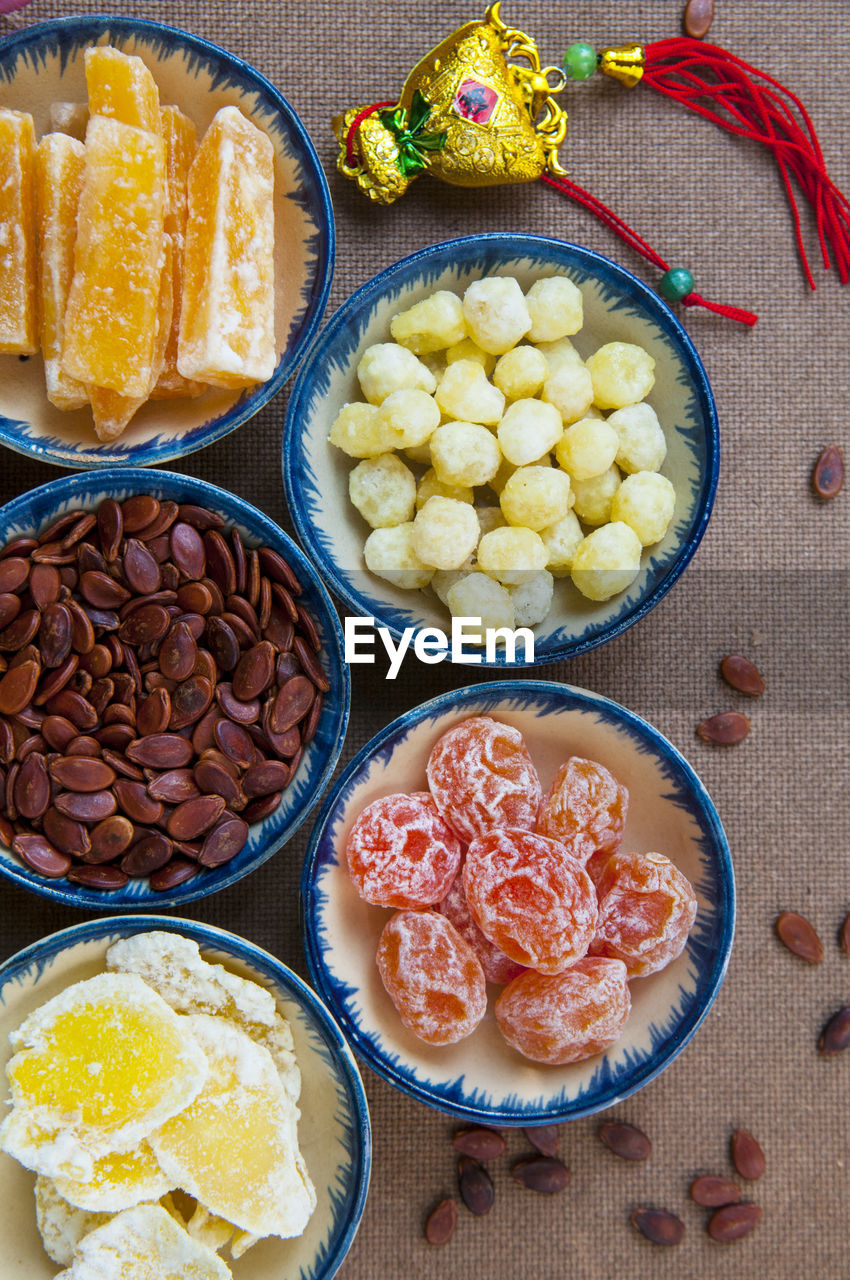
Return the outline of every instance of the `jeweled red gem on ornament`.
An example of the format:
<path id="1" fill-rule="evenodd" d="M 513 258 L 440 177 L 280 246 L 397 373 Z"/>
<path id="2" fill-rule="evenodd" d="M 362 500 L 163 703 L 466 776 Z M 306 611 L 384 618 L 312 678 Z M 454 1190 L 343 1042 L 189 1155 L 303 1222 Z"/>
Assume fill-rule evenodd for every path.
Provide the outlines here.
<path id="1" fill-rule="evenodd" d="M 494 89 L 473 79 L 466 79 L 459 86 L 452 103 L 453 110 L 460 117 L 484 125 L 488 124 L 494 112 L 499 96 Z"/>

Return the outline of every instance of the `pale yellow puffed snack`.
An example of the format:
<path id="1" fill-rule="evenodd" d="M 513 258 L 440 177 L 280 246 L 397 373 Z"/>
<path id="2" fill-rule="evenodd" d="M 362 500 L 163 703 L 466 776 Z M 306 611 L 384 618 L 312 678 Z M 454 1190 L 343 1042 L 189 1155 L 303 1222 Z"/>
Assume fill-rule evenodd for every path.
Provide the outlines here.
<path id="1" fill-rule="evenodd" d="M 505 395 L 507 399 L 516 401 L 524 398 L 536 396 L 542 387 L 549 370 L 545 356 L 535 347 L 523 344 L 512 349 L 500 357 L 493 372 L 493 382 Z"/>
<path id="2" fill-rule="evenodd" d="M 400 588 L 408 590 L 422 589 L 428 585 L 434 573 L 433 567 L 424 565 L 416 554 L 413 543 L 413 521 L 390 528 L 375 529 L 366 540 L 364 548 L 365 563 L 371 572 Z"/>
<path id="3" fill-rule="evenodd" d="M 635 531 L 621 521 L 614 521 L 592 531 L 582 542 L 574 555 L 571 573 L 573 583 L 584 596 L 595 601 L 604 601 L 626 589 L 635 579 L 640 569 L 641 542 Z"/>
<path id="4" fill-rule="evenodd" d="M 389 394 L 383 401 L 378 410 L 380 426 L 394 442 L 392 447 L 405 449 L 420 447 L 428 442 L 440 419 L 440 410 L 433 397 L 421 389 L 400 389 Z"/>
<path id="5" fill-rule="evenodd" d="M 546 569 L 556 577 L 563 577 L 570 571 L 576 550 L 585 536 L 578 519 L 572 510 L 563 519 L 540 530 L 540 536 L 546 548 L 548 556 Z"/>
<path id="6" fill-rule="evenodd" d="M 547 617 L 552 605 L 554 590 L 554 579 L 552 573 L 542 569 L 522 583 L 508 589 L 515 609 L 515 626 L 531 627 L 540 623 Z"/>
<path id="7" fill-rule="evenodd" d="M 422 563 L 438 569 L 459 569 L 477 545 L 480 534 L 478 520 L 473 507 L 468 504 L 440 496 L 431 497 L 416 515 L 413 530 L 413 546 L 416 554 Z"/>
<path id="8" fill-rule="evenodd" d="M 626 477 L 616 492 L 612 503 L 611 518 L 616 521 L 623 521 L 635 531 L 644 546 L 656 543 L 664 537 L 674 513 L 676 496 L 674 487 L 669 479 L 655 472 L 638 472 Z"/>
<path id="9" fill-rule="evenodd" d="M 556 276 L 537 280 L 526 293 L 526 301 L 532 320 L 532 326 L 528 333 L 529 340 L 533 342 L 553 341 L 578 332 L 583 325 L 583 301 L 581 291 L 572 281 L 565 277 Z"/>
<path id="10" fill-rule="evenodd" d="M 439 407 L 447 417 L 489 425 L 496 425 L 504 414 L 505 399 L 504 394 L 490 383 L 483 368 L 474 360 L 459 360 L 449 364 L 437 388 L 435 398 Z"/>
<path id="11" fill-rule="evenodd" d="M 550 451 L 560 439 L 564 430 L 560 413 L 555 406 L 533 398 L 524 398 L 516 401 L 508 407 L 498 426 L 497 433 L 501 451 L 508 460 L 517 466 L 529 464 Z"/>
<path id="12" fill-rule="evenodd" d="M 528 307 L 518 282 L 513 277 L 488 277 L 471 283 L 464 294 L 463 310 L 470 336 L 484 350 L 493 354 L 502 354 L 515 346 L 531 327 L 532 322 Z"/>
<path id="13" fill-rule="evenodd" d="M 471 360 L 481 365 L 488 376 L 492 373 L 496 364 L 496 356 L 483 350 L 471 339 L 467 337 L 447 348 L 445 352 L 446 365 L 450 365 L 460 360 Z"/>
<path id="14" fill-rule="evenodd" d="M 440 351 L 462 340 L 467 335 L 461 300 L 451 291 L 441 290 L 422 300 L 392 319 L 390 329 L 393 339 L 418 355 Z"/>
<path id="15" fill-rule="evenodd" d="M 508 586 L 518 585 L 545 568 L 548 554 L 540 536 L 529 528 L 507 526 L 493 530 L 482 537 L 478 547 L 478 565 L 483 572 Z"/>
<path id="16" fill-rule="evenodd" d="M 506 483 L 500 496 L 500 503 L 503 514 L 510 525 L 523 526 L 531 530 L 539 530 L 562 519 L 572 507 L 572 497 L 569 476 L 556 468 L 534 465 L 517 469 Z"/>
<path id="17" fill-rule="evenodd" d="M 418 511 L 432 496 L 441 496 L 472 504 L 474 500 L 474 494 L 472 488 L 468 486 L 446 483 L 441 480 L 434 469 L 430 468 L 422 477 L 417 487 L 415 506 Z"/>
<path id="18" fill-rule="evenodd" d="M 397 446 L 392 429 L 379 415 L 378 406 L 363 402 L 353 402 L 343 406 L 333 423 L 329 436 L 330 442 L 350 456 L 357 458 L 374 457 Z"/>
<path id="19" fill-rule="evenodd" d="M 621 482 L 621 474 L 616 465 L 612 465 L 604 473 L 586 480 L 571 479 L 571 487 L 574 498 L 573 510 L 576 516 L 587 525 L 598 526 L 606 524 L 611 518 L 611 507 L 613 498 Z"/>
<path id="20" fill-rule="evenodd" d="M 548 375 L 552 375 L 565 366 L 575 366 L 584 364 L 581 356 L 567 336 L 551 342 L 540 342 L 535 344 L 536 350 L 543 355 L 547 365 Z"/>
<path id="21" fill-rule="evenodd" d="M 616 431 L 619 442 L 615 463 L 625 472 L 632 473 L 639 471 L 658 471 L 666 458 L 667 448 L 665 436 L 654 409 L 650 405 L 644 403 L 626 407 L 611 414 L 607 420 L 609 425 Z"/>
<path id="22" fill-rule="evenodd" d="M 414 475 L 395 454 L 387 453 L 374 458 L 364 459 L 349 475 L 349 495 L 353 504 L 367 522 L 374 528 L 387 528 L 412 520 L 416 495 L 416 483 Z"/>
<path id="23" fill-rule="evenodd" d="M 645 349 L 635 344 L 620 342 L 613 342 L 604 345 L 591 355 L 586 363 L 592 379 L 594 403 L 601 409 L 619 409 L 643 400 L 652 389 L 655 379 L 654 374 L 655 360 Z"/>
<path id="24" fill-rule="evenodd" d="M 577 421 L 585 415 L 593 400 L 593 387 L 590 372 L 583 364 L 563 361 L 547 378 L 544 384 L 542 395 L 543 400 L 552 404 L 557 408 L 565 424 Z"/>
<path id="25" fill-rule="evenodd" d="M 459 579 L 446 593 L 446 602 L 453 617 L 465 617 L 479 620 L 482 629 L 480 643 L 485 643 L 484 631 L 491 628 L 507 627 L 511 629 L 515 628 L 515 610 L 509 591 L 484 573 L 474 572 Z"/>
<path id="26" fill-rule="evenodd" d="M 382 343 L 371 346 L 363 353 L 357 368 L 357 373 L 363 393 L 370 403 L 378 405 L 392 392 L 404 389 L 417 389 L 432 393 L 436 390 L 436 379 L 429 369 L 410 351 L 396 343 Z"/>
<path id="27" fill-rule="evenodd" d="M 501 452 L 498 441 L 486 426 L 470 422 L 452 421 L 437 428 L 430 441 L 433 466 L 439 479 L 448 484 L 470 486 L 486 484 L 496 475 L 501 462 Z"/>
<path id="28" fill-rule="evenodd" d="M 604 473 L 613 463 L 620 443 L 616 432 L 604 419 L 584 418 L 567 427 L 554 450 L 560 467 L 567 471 L 572 479 L 587 480 Z"/>

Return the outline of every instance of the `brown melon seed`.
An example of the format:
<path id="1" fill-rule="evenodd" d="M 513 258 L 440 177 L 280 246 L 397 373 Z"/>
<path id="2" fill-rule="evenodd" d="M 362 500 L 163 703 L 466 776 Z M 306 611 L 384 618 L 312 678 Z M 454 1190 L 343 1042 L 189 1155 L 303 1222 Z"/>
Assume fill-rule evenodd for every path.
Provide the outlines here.
<path id="1" fill-rule="evenodd" d="M 222 682 L 216 687 L 215 698 L 220 708 L 228 717 L 237 723 L 244 725 L 255 723 L 259 719 L 261 707 L 258 699 L 254 699 L 244 702 L 236 698 L 229 682 Z"/>
<path id="2" fill-rule="evenodd" d="M 58 601 L 60 597 L 61 581 L 59 571 L 55 566 L 42 564 L 34 564 L 30 574 L 29 589 L 34 605 L 42 611 L 51 603 Z"/>
<path id="3" fill-rule="evenodd" d="M 149 825 L 156 825 L 163 816 L 163 804 L 150 794 L 144 783 L 126 778 L 119 778 L 115 783 L 113 789 L 117 802 L 124 814 L 134 822 Z"/>
<path id="4" fill-rule="evenodd" d="M 727 684 L 739 692 L 751 696 L 761 696 L 765 690 L 765 682 L 757 668 L 750 660 L 741 655 L 727 655 L 722 660 L 720 666 L 721 674 Z"/>
<path id="5" fill-rule="evenodd" d="M 8 593 L 0 593 L 0 632 L 4 629 L 16 619 L 21 610 L 21 599 L 16 595 Z"/>
<path id="6" fill-rule="evenodd" d="M 81 573 L 79 585 L 80 591 L 86 601 L 96 609 L 105 610 L 113 610 L 118 608 L 130 599 L 130 592 L 106 573 L 94 570 Z"/>
<path id="7" fill-rule="evenodd" d="M 186 858 L 174 857 L 164 867 L 150 875 L 149 886 L 154 892 L 165 892 L 183 883 L 197 874 L 198 868 L 196 864 Z"/>
<path id="8" fill-rule="evenodd" d="M 246 771 L 242 780 L 242 788 L 246 797 L 253 799 L 285 788 L 288 782 L 290 770 L 288 766 L 279 761 L 267 760 L 252 766 Z"/>
<path id="9" fill-rule="evenodd" d="M 248 825 L 242 819 L 232 816 L 223 820 L 206 835 L 198 860 L 201 865 L 208 867 L 216 867 L 229 861 L 239 853 L 246 843 L 248 836 Z"/>
<path id="10" fill-rule="evenodd" d="M 35 691 L 39 675 L 39 668 L 36 662 L 30 661 L 8 670 L 0 679 L 0 714 L 12 716 L 19 714 L 31 701 Z"/>
<path id="11" fill-rule="evenodd" d="M 117 806 L 115 797 L 111 791 L 98 791 L 94 792 L 61 792 L 54 798 L 54 806 L 62 813 L 76 821 L 83 822 L 97 822 L 115 813 Z"/>
<path id="12" fill-rule="evenodd" d="M 762 1208 L 753 1202 L 742 1202 L 717 1209 L 710 1218 L 707 1230 L 712 1239 L 719 1242 L 732 1242 L 750 1233 L 758 1224 L 762 1216 Z"/>
<path id="13" fill-rule="evenodd" d="M 293 639 L 293 649 L 300 662 L 304 672 L 321 692 L 328 692 L 330 688 L 329 682 L 316 657 L 302 637 L 296 635 Z"/>
<path id="14" fill-rule="evenodd" d="M 38 874 L 46 878 L 57 879 L 66 875 L 71 867 L 71 858 L 55 849 L 44 836 L 33 834 L 17 834 L 12 839 L 12 848 L 22 859 L 27 866 Z"/>
<path id="15" fill-rule="evenodd" d="M 525 1158 L 514 1164 L 511 1171 L 513 1179 L 529 1189 L 541 1194 L 555 1194 L 565 1189 L 570 1180 L 570 1172 L 563 1162 L 553 1157 L 539 1155 Z"/>
<path id="16" fill-rule="evenodd" d="M 632 1225 L 654 1244 L 661 1246 L 675 1246 L 681 1242 L 685 1233 L 684 1223 L 674 1214 L 668 1211 L 642 1207 L 634 1210 L 630 1218 Z"/>
<path id="17" fill-rule="evenodd" d="M 637 1127 L 627 1122 L 609 1121 L 600 1125 L 598 1132 L 599 1137 L 612 1153 L 622 1159 L 636 1162 L 646 1160 L 652 1153 L 652 1143 L 648 1136 Z"/>
<path id="18" fill-rule="evenodd" d="M 265 574 L 274 581 L 281 583 L 293 595 L 301 595 L 302 591 L 301 585 L 292 570 L 280 554 L 268 547 L 262 547 L 258 549 L 260 563 Z"/>
<path id="19" fill-rule="evenodd" d="M 425 1238 L 430 1244 L 438 1246 L 448 1243 L 454 1235 L 457 1226 L 458 1212 L 456 1201 L 452 1198 L 446 1198 L 438 1203 L 428 1216 L 425 1226 Z"/>
<path id="20" fill-rule="evenodd" d="M 790 952 L 810 964 L 819 964 L 823 959 L 824 952 L 822 943 L 815 929 L 806 918 L 796 912 L 782 912 L 775 921 L 775 930 L 780 940 Z"/>
<path id="21" fill-rule="evenodd" d="M 276 792 L 255 800 L 248 804 L 241 810 L 242 816 L 247 823 L 251 824 L 262 821 L 276 811 L 282 800 L 283 792 Z M 233 800 L 227 801 L 233 808 Z"/>
<path id="22" fill-rule="evenodd" d="M 210 529 L 219 529 L 225 526 L 225 520 L 219 515 L 201 506 L 194 504 L 180 504 L 178 508 L 178 519 L 202 531 Z"/>
<path id="23" fill-rule="evenodd" d="M 27 581 L 30 573 L 30 561 L 20 557 L 9 557 L 0 561 L 0 593 L 14 593 L 20 590 Z"/>
<path id="24" fill-rule="evenodd" d="M 140 596 L 148 596 L 159 591 L 161 584 L 161 574 L 159 564 L 144 543 L 138 539 L 130 538 L 125 541 L 123 561 L 123 571 L 125 580 L 132 591 Z"/>
<path id="25" fill-rule="evenodd" d="M 242 656 L 233 673 L 232 684 L 233 693 L 240 701 L 247 702 L 257 697 L 265 691 L 273 681 L 275 669 L 276 655 L 274 648 L 268 641 L 263 641 L 249 648 Z"/>
<path id="26" fill-rule="evenodd" d="M 540 1125 L 524 1128 L 523 1132 L 532 1146 L 542 1154 L 548 1156 L 556 1156 L 560 1145 L 560 1125 Z"/>
<path id="27" fill-rule="evenodd" d="M 72 882 L 88 888 L 104 891 L 114 891 L 123 887 L 128 883 L 128 877 L 120 868 L 107 864 L 84 864 L 73 866 L 67 873 L 67 879 Z"/>
<path id="28" fill-rule="evenodd" d="M 453 1146 L 462 1153 L 480 1161 L 496 1158 L 504 1153 L 506 1145 L 505 1141 L 501 1134 L 496 1130 L 484 1127 L 471 1127 L 462 1129 L 455 1133 L 452 1139 Z"/>
<path id="29" fill-rule="evenodd" d="M 113 499 L 107 498 L 100 503 L 97 512 L 97 523 L 100 545 L 106 561 L 114 561 L 117 556 L 123 536 L 124 525 L 122 510 L 119 504 Z"/>
<path id="30" fill-rule="evenodd" d="M 90 838 L 91 846 L 88 855 L 82 855 L 84 861 L 92 863 L 105 863 L 121 856 L 129 847 L 135 836 L 135 830 L 132 822 L 126 817 L 116 814 L 102 821 L 92 828 Z"/>
<path id="31" fill-rule="evenodd" d="M 744 1129 L 739 1128 L 733 1132 L 730 1145 L 732 1161 L 739 1175 L 747 1180 L 753 1181 L 762 1177 L 765 1171 L 766 1163 L 762 1148 L 752 1133 Z"/>
<path id="32" fill-rule="evenodd" d="M 164 867 L 172 857 L 173 848 L 172 841 L 159 832 L 149 832 L 134 843 L 123 856 L 120 866 L 123 872 L 132 877 L 136 878 L 149 876 Z"/>
<path id="33" fill-rule="evenodd" d="M 298 724 L 311 708 L 316 692 L 314 684 L 305 675 L 295 675 L 281 686 L 275 698 L 270 715 L 270 727 L 274 733 L 281 734 Z"/>
<path id="34" fill-rule="evenodd" d="M 126 749 L 126 755 L 137 764 L 163 770 L 183 767 L 189 764 L 193 753 L 191 742 L 175 733 L 160 733 L 131 741 Z"/>
<path id="35" fill-rule="evenodd" d="M 823 449 L 815 463 L 812 475 L 812 483 L 815 493 L 821 498 L 827 500 L 835 498 L 842 489 L 844 481 L 844 464 L 843 455 L 839 447 L 833 444 Z"/>
<path id="36" fill-rule="evenodd" d="M 695 1203 L 703 1207 L 716 1208 L 738 1203 L 740 1199 L 740 1189 L 731 1179 L 721 1176 L 705 1175 L 695 1179 L 690 1186 L 690 1196 Z"/>
<path id="37" fill-rule="evenodd" d="M 492 1209 L 495 1197 L 493 1183 L 485 1170 L 475 1159 L 464 1155 L 458 1159 L 458 1178 L 461 1197 L 468 1210 L 475 1216 L 482 1216 Z"/>
<path id="38" fill-rule="evenodd" d="M 160 672 L 168 678 L 180 682 L 185 681 L 192 674 L 197 656 L 198 648 L 195 636 L 185 620 L 181 620 L 170 627 L 161 645 L 157 656 Z"/>
<path id="39" fill-rule="evenodd" d="M 188 841 L 195 839 L 215 824 L 221 816 L 225 808 L 225 799 L 219 795 L 209 794 L 185 801 L 177 806 L 169 816 L 166 825 L 169 836 L 177 840 Z"/>
<path id="40" fill-rule="evenodd" d="M 33 703 L 37 706 L 45 704 L 77 678 L 79 660 L 77 654 L 71 653 L 62 664 L 41 679 L 38 689 L 33 699 Z"/>
<path id="41" fill-rule="evenodd" d="M 203 676 L 191 676 L 176 687 L 171 695 L 171 705 L 172 709 L 169 724 L 170 729 L 177 730 L 193 724 L 202 718 L 209 709 L 213 699 L 214 688 L 212 682 Z"/>
<path id="42" fill-rule="evenodd" d="M 742 713 L 731 711 L 717 714 L 702 721 L 697 727 L 697 735 L 706 742 L 716 745 L 734 745 L 744 740 L 750 731 L 750 723 L 748 717 Z"/>
<path id="43" fill-rule="evenodd" d="M 44 756 L 33 750 L 23 761 L 15 782 L 14 801 L 20 817 L 30 820 L 42 817 L 50 804 L 51 790 L 47 767 Z"/>
<path id="44" fill-rule="evenodd" d="M 156 800 L 171 804 L 180 804 L 187 800 L 197 798 L 201 793 L 195 781 L 192 770 L 188 768 L 181 768 L 168 771 L 160 774 L 149 781 L 147 786 L 148 794 Z"/>
<path id="45" fill-rule="evenodd" d="M 147 736 L 163 732 L 167 729 L 172 711 L 170 693 L 164 688 L 160 687 L 153 690 L 139 705 L 136 718 L 136 723 L 138 731 L 141 736 Z"/>
<path id="46" fill-rule="evenodd" d="M 112 785 L 116 779 L 115 771 L 100 758 L 83 756 L 74 756 L 53 761 L 50 766 L 50 776 L 62 787 L 68 790 L 78 792 L 92 792 L 104 790 Z"/>
<path id="47" fill-rule="evenodd" d="M 120 640 L 128 644 L 139 645 L 150 644 L 165 635 L 170 625 L 171 620 L 166 608 L 162 604 L 149 602 L 142 605 L 126 616 L 119 629 L 118 633 Z"/>
<path id="48" fill-rule="evenodd" d="M 47 839 L 60 853 L 86 859 L 92 848 L 89 832 L 83 824 L 73 820 L 61 813 L 51 805 L 44 814 L 42 820 L 42 830 Z"/>
<path id="49" fill-rule="evenodd" d="M 844 1007 L 832 1016 L 824 1027 L 818 1041 L 818 1049 L 822 1056 L 831 1056 L 844 1051 L 850 1046 L 850 1007 Z"/>
<path id="50" fill-rule="evenodd" d="M 121 505 L 124 533 L 133 535 L 152 523 L 159 513 L 160 507 L 159 499 L 147 494 L 138 494 L 126 498 Z"/>

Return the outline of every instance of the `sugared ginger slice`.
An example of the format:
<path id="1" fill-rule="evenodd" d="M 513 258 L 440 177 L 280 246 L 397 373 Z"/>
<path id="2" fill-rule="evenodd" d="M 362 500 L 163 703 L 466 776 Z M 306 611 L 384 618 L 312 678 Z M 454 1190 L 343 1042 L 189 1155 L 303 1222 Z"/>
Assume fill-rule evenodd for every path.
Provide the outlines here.
<path id="1" fill-rule="evenodd" d="M 404 1025 L 422 1040 L 435 1045 L 452 1044 L 472 1033 L 486 1012 L 486 983 L 481 965 L 474 952 L 444 916 L 433 911 L 402 911 L 392 917 L 382 931 L 377 954 L 377 963 L 382 981 Z"/>
<path id="2" fill-rule="evenodd" d="M 461 839 L 468 842 L 496 827 L 533 829 L 537 821 L 542 792 L 537 772 L 520 731 L 509 725 L 484 716 L 469 717 L 445 732 L 432 749 L 427 766 L 428 783 L 438 808 Z"/>
<path id="3" fill-rule="evenodd" d="M 47 397 L 58 409 L 76 410 L 87 402 L 86 387 L 64 372 L 60 364 L 64 335 L 65 310 L 73 272 L 74 250 L 78 206 L 84 173 L 85 153 L 83 144 L 64 132 L 46 134 L 39 143 L 36 154 L 36 194 L 38 241 L 38 269 L 42 355 L 44 360 Z"/>
<path id="4" fill-rule="evenodd" d="M 80 1209 L 70 1204 L 60 1195 L 54 1182 L 47 1177 L 38 1176 L 34 1187 L 37 1226 L 46 1253 L 55 1262 L 62 1266 L 67 1266 L 72 1262 L 75 1247 L 80 1240 L 91 1231 L 107 1222 L 111 1215 L 107 1212 L 91 1212 Z"/>
<path id="5" fill-rule="evenodd" d="M 128 55 L 111 46 L 95 46 L 85 50 L 85 71 L 90 115 L 99 114 L 154 133 L 160 133 L 159 94 L 154 77 L 142 59 L 133 55 Z"/>
<path id="6" fill-rule="evenodd" d="M 72 1266 L 64 1275 L 69 1280 L 232 1280 L 231 1270 L 213 1251 L 192 1237 L 159 1205 L 142 1205 L 118 1214 L 107 1223 L 84 1237 L 76 1247 Z"/>
<path id="7" fill-rule="evenodd" d="M 34 176 L 35 136 L 32 115 L 0 107 L 0 353 L 33 354 L 38 348 L 36 277 L 36 230 Z"/>
<path id="8" fill-rule="evenodd" d="M 561 974 L 544 975 L 530 971 L 519 976 L 505 988 L 495 1005 L 496 1019 L 505 1039 L 525 1057 L 552 1065 L 565 1065 L 601 1053 L 616 1043 L 623 1031 L 631 1006 L 625 966 L 619 961 L 585 957 Z"/>
<path id="9" fill-rule="evenodd" d="M 175 1188 L 175 1183 L 163 1173 L 148 1142 L 143 1141 L 131 1151 L 101 1156 L 95 1162 L 92 1176 L 84 1182 L 57 1176 L 55 1183 L 57 1191 L 70 1204 L 81 1209 L 118 1212 L 141 1203 L 156 1201 Z"/>

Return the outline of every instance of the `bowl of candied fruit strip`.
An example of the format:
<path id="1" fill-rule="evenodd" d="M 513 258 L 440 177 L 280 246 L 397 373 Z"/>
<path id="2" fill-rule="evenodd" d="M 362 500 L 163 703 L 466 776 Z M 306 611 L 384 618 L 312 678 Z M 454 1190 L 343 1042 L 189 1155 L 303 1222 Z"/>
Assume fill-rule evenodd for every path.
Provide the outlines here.
<path id="1" fill-rule="evenodd" d="M 364 747 L 335 784 L 315 825 L 301 884 L 307 959 L 313 980 L 358 1055 L 404 1093 L 459 1116 L 505 1125 L 554 1122 L 594 1113 L 644 1087 L 683 1050 L 713 1002 L 725 973 L 734 930 L 734 882 L 727 841 L 712 802 L 688 763 L 652 726 L 616 703 L 572 686 L 516 679 L 449 692 L 400 717 Z"/>
<path id="2" fill-rule="evenodd" d="M 48 1280 L 59 1272 L 68 1280 L 111 1276 L 147 1280 L 256 1280 L 298 1275 L 308 1280 L 331 1280 L 355 1236 L 369 1184 L 370 1128 L 365 1096 L 355 1061 L 331 1015 L 312 990 L 274 956 L 224 930 L 168 916 L 110 917 L 76 925 L 32 945 L 0 965 L 0 1061 L 5 1069 L 8 1105 L 0 1132 L 0 1224 L 14 1246 L 3 1261 L 7 1280 Z"/>
<path id="3" fill-rule="evenodd" d="M 99 16 L 62 18 L 14 33 L 0 49 L 0 218 L 7 235 L 0 315 L 0 443 L 43 460 L 70 467 L 161 464 L 214 441 L 250 419 L 288 379 L 321 319 L 332 274 L 334 233 L 328 186 L 304 125 L 275 86 L 245 62 L 189 33 L 143 20 Z"/>
<path id="4" fill-rule="evenodd" d="M 288 502 L 301 540 L 335 592 L 356 612 L 375 617 L 397 637 L 409 626 L 449 629 L 454 617 L 476 618 L 494 634 L 489 665 L 518 660 L 495 637 L 498 628 L 533 630 L 535 662 L 551 662 L 589 649 L 624 631 L 656 604 L 684 570 L 705 530 L 715 494 L 719 457 L 716 412 L 705 372 L 690 339 L 664 302 L 632 274 L 594 252 L 542 236 L 492 234 L 433 245 L 393 265 L 359 288 L 330 320 L 312 345 L 293 389 L 284 434 L 283 463 Z"/>
<path id="5" fill-rule="evenodd" d="M 140 909 L 173 906 L 225 888 L 267 860 L 305 819 L 329 780 L 346 734 L 350 686 L 338 617 L 310 562 L 274 522 L 234 494 L 195 479 L 162 471 L 127 469 L 70 475 L 24 494 L 0 509 L 0 875 L 54 900 L 85 908 Z"/>

